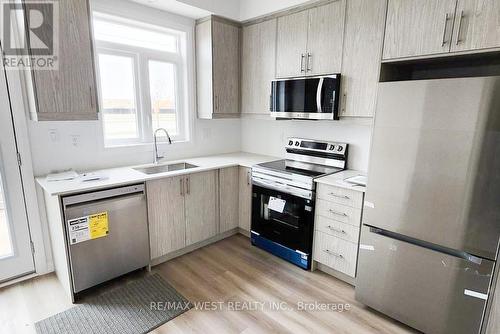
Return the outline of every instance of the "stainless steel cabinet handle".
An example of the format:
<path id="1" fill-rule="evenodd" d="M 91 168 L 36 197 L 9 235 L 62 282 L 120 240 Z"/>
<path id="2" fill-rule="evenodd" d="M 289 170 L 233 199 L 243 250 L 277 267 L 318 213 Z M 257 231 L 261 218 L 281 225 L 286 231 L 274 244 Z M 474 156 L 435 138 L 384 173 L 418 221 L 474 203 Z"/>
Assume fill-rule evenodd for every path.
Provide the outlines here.
<path id="1" fill-rule="evenodd" d="M 327 249 L 323 251 L 330 255 L 332 255 L 336 257 L 341 258 L 341 259 L 344 258 L 343 255 L 329 250 Z"/>
<path id="2" fill-rule="evenodd" d="M 336 215 L 347 217 L 347 214 L 336 211 L 332 209 L 329 209 L 329 212 Z"/>
<path id="3" fill-rule="evenodd" d="M 305 72 L 304 62 L 305 58 L 305 54 L 301 54 L 300 70 L 302 74 L 302 72 Z"/>
<path id="4" fill-rule="evenodd" d="M 216 94 L 214 97 L 215 100 L 214 103 L 215 110 L 218 111 L 218 97 Z"/>
<path id="5" fill-rule="evenodd" d="M 181 178 L 180 181 L 180 195 L 183 196 L 184 196 L 184 189 L 183 178 Z"/>
<path id="6" fill-rule="evenodd" d="M 189 195 L 190 193 L 190 178 L 188 177 L 186 177 L 186 194 Z"/>
<path id="7" fill-rule="evenodd" d="M 307 53 L 307 72 L 313 71 L 312 70 L 312 55 L 311 53 Z"/>
<path id="8" fill-rule="evenodd" d="M 329 195 L 339 198 L 346 199 L 350 199 L 350 197 L 345 195 L 339 195 L 335 193 L 331 192 L 330 194 L 329 192 Z"/>
<path id="9" fill-rule="evenodd" d="M 464 12 L 465 11 L 461 10 L 460 18 L 459 19 L 458 30 L 457 34 L 456 45 L 459 45 L 460 42 L 462 42 L 461 37 L 460 39 L 461 33 L 462 23 L 464 16 Z"/>
<path id="10" fill-rule="evenodd" d="M 339 233 L 346 234 L 346 232 L 344 230 L 338 229 L 334 227 L 329 225 L 328 228 L 333 231 Z"/>
<path id="11" fill-rule="evenodd" d="M 447 43 L 446 40 L 446 35 L 448 23 L 449 18 L 449 14 L 447 12 L 445 15 L 445 21 L 443 34 L 442 43 L 442 47 L 445 47 L 443 46 Z"/>
<path id="12" fill-rule="evenodd" d="M 249 170 L 247 173 L 247 185 L 251 185 L 251 173 Z"/>
<path id="13" fill-rule="evenodd" d="M 348 93 L 344 93 L 343 96 L 342 107 L 342 111 L 345 112 L 346 110 L 347 94 Z"/>

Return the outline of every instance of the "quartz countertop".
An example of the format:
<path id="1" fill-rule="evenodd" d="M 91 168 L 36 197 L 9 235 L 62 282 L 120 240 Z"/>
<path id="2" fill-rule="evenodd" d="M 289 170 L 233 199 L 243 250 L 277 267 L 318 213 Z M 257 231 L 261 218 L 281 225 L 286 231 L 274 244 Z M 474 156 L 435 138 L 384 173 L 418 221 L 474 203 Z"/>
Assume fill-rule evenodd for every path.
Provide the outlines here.
<path id="1" fill-rule="evenodd" d="M 82 181 L 81 176 L 72 180 L 56 181 L 47 181 L 45 176 L 36 178 L 37 183 L 43 188 L 48 195 L 55 196 L 60 196 L 125 185 L 129 184 L 140 183 L 151 180 L 167 177 L 182 175 L 235 166 L 251 167 L 256 164 L 281 159 L 276 157 L 255 154 L 243 152 L 217 155 L 201 157 L 189 158 L 173 161 L 162 161 L 159 165 L 164 165 L 183 162 L 198 166 L 197 167 L 189 169 L 147 175 L 134 169 L 154 166 L 152 164 L 126 167 L 114 168 L 91 171 L 103 176 L 103 179 L 92 181 Z"/>
<path id="2" fill-rule="evenodd" d="M 364 172 L 353 170 L 346 170 L 341 172 L 336 173 L 315 179 L 315 182 L 328 185 L 364 192 L 366 191 L 366 187 L 360 185 L 356 185 L 345 181 L 345 179 L 355 176 L 361 175 L 362 176 L 366 176 L 366 173 Z"/>

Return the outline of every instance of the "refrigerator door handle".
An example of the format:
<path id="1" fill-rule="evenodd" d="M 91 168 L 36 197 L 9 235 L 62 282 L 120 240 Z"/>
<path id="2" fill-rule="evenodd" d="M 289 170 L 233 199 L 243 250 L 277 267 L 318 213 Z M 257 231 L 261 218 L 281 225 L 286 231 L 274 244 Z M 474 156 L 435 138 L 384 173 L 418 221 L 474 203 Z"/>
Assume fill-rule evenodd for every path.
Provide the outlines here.
<path id="1" fill-rule="evenodd" d="M 466 252 L 453 249 L 435 244 L 407 236 L 397 233 L 385 230 L 365 224 L 369 228 L 371 233 L 373 233 L 389 238 L 404 242 L 435 251 L 459 258 L 463 259 L 476 264 L 480 265 L 482 262 L 482 258 L 472 255 Z"/>

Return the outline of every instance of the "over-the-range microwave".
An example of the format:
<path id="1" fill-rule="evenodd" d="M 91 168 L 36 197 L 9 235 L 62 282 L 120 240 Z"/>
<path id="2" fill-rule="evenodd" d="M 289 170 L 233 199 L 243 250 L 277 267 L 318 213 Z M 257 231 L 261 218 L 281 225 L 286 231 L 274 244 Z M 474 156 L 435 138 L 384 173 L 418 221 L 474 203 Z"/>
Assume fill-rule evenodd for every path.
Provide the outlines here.
<path id="1" fill-rule="evenodd" d="M 339 97 L 340 91 L 340 74 L 332 74 L 334 75 L 312 77 L 298 78 L 278 80 L 272 81 L 270 106 L 271 116 L 280 119 L 338 120 Z"/>

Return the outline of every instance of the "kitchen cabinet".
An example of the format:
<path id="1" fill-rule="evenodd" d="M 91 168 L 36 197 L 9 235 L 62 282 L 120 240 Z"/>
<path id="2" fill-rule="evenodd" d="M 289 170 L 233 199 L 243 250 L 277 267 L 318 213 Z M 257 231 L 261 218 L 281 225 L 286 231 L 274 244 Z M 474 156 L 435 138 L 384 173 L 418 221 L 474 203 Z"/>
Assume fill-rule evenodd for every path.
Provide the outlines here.
<path id="1" fill-rule="evenodd" d="M 357 261 L 364 194 L 362 191 L 354 190 L 323 183 L 319 183 L 316 196 L 315 219 L 315 227 L 313 243 L 313 260 L 329 269 L 342 274 L 338 277 L 352 283 L 356 275 Z"/>
<path id="2" fill-rule="evenodd" d="M 373 117 L 375 109 L 380 69 L 380 62 L 384 33 L 387 0 L 347 0 L 345 33 L 342 66 L 342 81 L 341 88 L 342 92 L 340 117 Z"/>
<path id="3" fill-rule="evenodd" d="M 251 218 L 252 196 L 251 168 L 239 167 L 239 194 L 240 198 L 239 203 L 239 227 L 244 231 L 250 232 L 251 228 Z"/>
<path id="4" fill-rule="evenodd" d="M 203 119 L 239 117 L 240 113 L 239 107 L 240 101 L 240 31 L 241 29 L 238 23 L 214 16 L 209 18 L 198 22 L 196 26 L 196 51 L 197 83 L 197 99 L 198 117 Z"/>
<path id="5" fill-rule="evenodd" d="M 491 306 L 487 325 L 486 334 L 495 334 L 500 332 L 500 274 L 497 273 L 495 293 L 491 301 Z M 498 267 L 498 262 L 497 265 Z"/>
<path id="6" fill-rule="evenodd" d="M 278 18 L 277 36 L 276 77 L 281 78 L 323 74 L 339 73 L 341 69 L 342 49 L 344 30 L 345 6 L 345 0 L 338 0 L 327 4 L 284 16 Z"/>
<path id="7" fill-rule="evenodd" d="M 389 0 L 388 5 L 383 59 L 390 59 L 479 50 L 500 47 L 500 3 L 496 0 L 422 0 L 418 1 L 412 0 Z"/>
<path id="8" fill-rule="evenodd" d="M 206 171 L 208 172 L 196 173 L 182 176 L 165 178 L 146 182 L 151 255 L 151 259 L 156 259 L 195 243 L 211 238 L 218 233 L 217 204 L 217 171 Z"/>
<path id="9" fill-rule="evenodd" d="M 151 254 L 151 259 L 158 258 L 169 253 L 180 249 L 186 247 L 185 233 L 186 235 L 185 212 L 184 189 L 184 176 L 180 176 L 149 181 L 146 184 L 147 193 L 148 213 Z"/>
<path id="10" fill-rule="evenodd" d="M 496 48 L 500 47 L 500 1 L 496 0 L 458 0 L 457 5 L 451 50 L 452 52 L 474 50 L 490 48 Z"/>
<path id="11" fill-rule="evenodd" d="M 277 19 L 272 19 L 259 23 L 253 24 L 243 27 L 242 32 L 242 70 L 241 85 L 242 89 L 241 104 L 241 115 L 269 114 L 270 104 L 271 82 L 275 79 L 276 57 L 276 39 Z"/>
<path id="12" fill-rule="evenodd" d="M 32 113 L 35 120 L 42 121 L 98 120 L 98 108 L 91 25 L 90 9 L 88 0 L 73 0 L 71 1 L 59 1 L 59 36 L 57 41 L 59 54 L 57 58 L 58 70 L 33 70 L 31 76 L 33 84 L 36 112 Z M 51 38 L 53 33 L 52 26 L 42 25 L 37 34 Z M 26 1 L 25 5 L 27 10 L 36 5 Z M 44 12 L 45 8 L 38 6 L 34 9 Z"/>
<path id="13" fill-rule="evenodd" d="M 205 172 L 190 174 L 185 176 L 185 207 L 186 229 L 186 246 L 188 246 L 215 236 L 218 232 L 217 205 L 217 186 L 216 182 L 217 178 L 216 171 L 209 171 Z"/>
<path id="14" fill-rule="evenodd" d="M 450 51 L 451 40 L 455 10 L 456 0 L 389 0 L 388 4 L 383 59 L 388 59 L 417 56 L 447 53 Z"/>
<path id="15" fill-rule="evenodd" d="M 219 200 L 220 224 L 219 222 L 220 229 L 219 233 L 223 233 L 239 227 L 239 167 L 230 167 L 228 168 L 220 169 L 219 174 Z"/>

